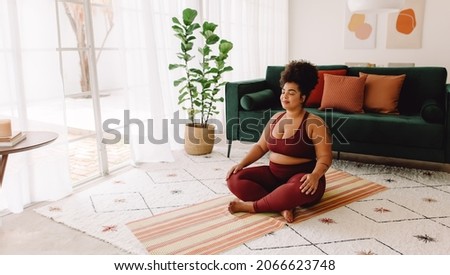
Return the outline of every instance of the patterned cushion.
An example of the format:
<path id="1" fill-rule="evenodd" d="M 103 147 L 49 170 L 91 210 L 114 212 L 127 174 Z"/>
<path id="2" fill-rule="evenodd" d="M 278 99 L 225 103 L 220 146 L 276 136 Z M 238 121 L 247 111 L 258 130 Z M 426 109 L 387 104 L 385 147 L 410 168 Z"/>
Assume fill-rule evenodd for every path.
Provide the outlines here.
<path id="1" fill-rule="evenodd" d="M 322 110 L 330 108 L 335 109 L 339 111 L 351 113 L 363 113 L 364 89 L 365 83 L 367 76 L 353 77 L 355 76 L 341 76 L 328 74 L 324 74 L 324 90 L 320 108 L 318 109 Z"/>
<path id="2" fill-rule="evenodd" d="M 387 75 L 367 74 L 360 72 L 359 75 L 367 77 L 365 86 L 364 105 L 364 109 L 366 112 L 370 112 L 390 114 L 399 114 L 398 107 L 397 107 L 401 89 L 406 76 L 405 74 L 399 75 Z"/>
<path id="3" fill-rule="evenodd" d="M 346 75 L 347 70 L 346 69 L 342 69 L 340 70 L 319 70 L 318 73 L 318 82 L 314 89 L 311 92 L 306 102 L 305 106 L 308 107 L 318 107 L 321 105 L 322 95 L 323 97 L 324 81 L 324 74 L 342 75 Z"/>

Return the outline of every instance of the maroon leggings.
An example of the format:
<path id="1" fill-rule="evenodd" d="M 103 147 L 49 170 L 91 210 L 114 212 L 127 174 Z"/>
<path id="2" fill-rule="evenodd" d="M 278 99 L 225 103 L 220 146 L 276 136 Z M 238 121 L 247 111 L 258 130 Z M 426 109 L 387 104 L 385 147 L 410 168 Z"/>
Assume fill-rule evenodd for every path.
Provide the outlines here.
<path id="1" fill-rule="evenodd" d="M 278 212 L 293 209 L 298 206 L 309 206 L 319 202 L 324 194 L 326 182 L 324 175 L 320 178 L 317 190 L 313 195 L 302 193 L 299 188 L 301 185 L 300 179 L 306 174 L 312 172 L 317 162 L 313 161 L 304 164 L 294 165 L 283 165 L 270 162 L 268 166 L 250 167 L 242 170 L 230 176 L 227 182 L 229 190 L 240 199 L 244 201 L 253 201 L 253 204 L 255 212 Z"/>

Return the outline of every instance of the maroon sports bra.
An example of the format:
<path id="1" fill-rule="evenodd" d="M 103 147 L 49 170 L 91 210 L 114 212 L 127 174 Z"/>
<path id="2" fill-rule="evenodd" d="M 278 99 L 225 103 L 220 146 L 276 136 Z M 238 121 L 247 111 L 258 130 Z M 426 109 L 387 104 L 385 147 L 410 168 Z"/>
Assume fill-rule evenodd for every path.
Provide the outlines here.
<path id="1" fill-rule="evenodd" d="M 286 113 L 286 112 L 279 116 L 278 116 L 276 120 L 270 124 L 269 130 L 270 132 L 268 136 L 267 144 L 270 151 L 281 154 L 293 157 L 299 158 L 312 159 L 316 159 L 316 155 L 314 145 L 307 133 L 306 123 L 309 113 L 307 112 L 305 113 L 302 121 L 299 127 L 295 132 L 294 135 L 288 138 L 284 138 L 276 139 L 272 134 L 273 128 L 278 122 Z"/>

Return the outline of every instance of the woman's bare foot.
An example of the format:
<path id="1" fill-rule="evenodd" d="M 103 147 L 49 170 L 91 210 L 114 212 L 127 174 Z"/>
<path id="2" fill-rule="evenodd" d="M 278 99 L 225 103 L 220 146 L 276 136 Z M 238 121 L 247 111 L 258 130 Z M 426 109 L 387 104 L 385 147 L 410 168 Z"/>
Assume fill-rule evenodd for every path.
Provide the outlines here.
<path id="1" fill-rule="evenodd" d="M 253 206 L 253 202 L 245 202 L 238 199 L 235 199 L 229 203 L 228 209 L 230 213 L 243 212 L 255 213 Z"/>
<path id="2" fill-rule="evenodd" d="M 294 220 L 294 210 L 292 209 L 290 210 L 284 210 L 279 213 L 285 218 L 285 219 L 288 223 L 292 223 Z"/>

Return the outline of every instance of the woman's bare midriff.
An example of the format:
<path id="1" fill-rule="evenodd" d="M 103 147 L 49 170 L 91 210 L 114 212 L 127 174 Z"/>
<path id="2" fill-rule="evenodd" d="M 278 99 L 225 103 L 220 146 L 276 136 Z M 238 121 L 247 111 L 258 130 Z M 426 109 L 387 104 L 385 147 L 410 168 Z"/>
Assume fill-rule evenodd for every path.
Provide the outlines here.
<path id="1" fill-rule="evenodd" d="M 269 160 L 274 163 L 285 165 L 295 165 L 305 163 L 312 161 L 312 159 L 309 159 L 292 157 L 277 153 L 273 152 L 271 152 L 269 156 Z"/>

